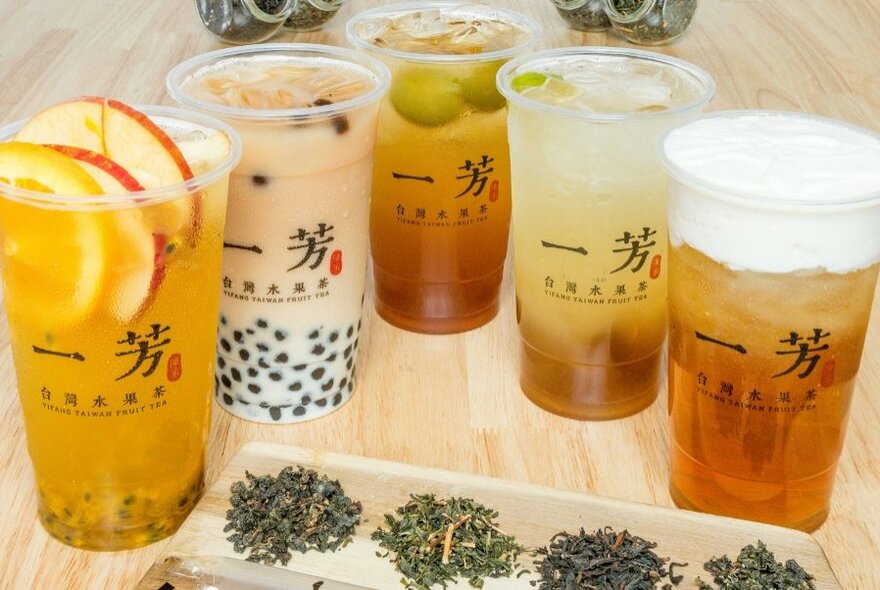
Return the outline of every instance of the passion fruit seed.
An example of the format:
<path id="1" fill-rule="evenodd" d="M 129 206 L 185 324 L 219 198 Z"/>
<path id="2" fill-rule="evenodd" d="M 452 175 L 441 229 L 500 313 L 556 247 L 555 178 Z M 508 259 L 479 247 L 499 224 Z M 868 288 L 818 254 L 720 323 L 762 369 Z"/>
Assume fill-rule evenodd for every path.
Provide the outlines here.
<path id="1" fill-rule="evenodd" d="M 521 74 L 512 79 L 510 84 L 513 91 L 520 93 L 529 88 L 541 86 L 546 82 L 547 76 L 544 74 L 536 72 L 528 72 Z"/>
<path id="2" fill-rule="evenodd" d="M 462 102 L 461 89 L 458 78 L 447 72 L 437 68 L 419 67 L 410 69 L 402 69 L 395 77 L 389 94 L 390 102 L 399 114 L 413 123 L 426 126 L 439 126 L 456 118 L 462 110 Z"/>
<path id="3" fill-rule="evenodd" d="M 498 92 L 496 84 L 496 74 L 502 63 L 497 61 L 479 65 L 468 75 L 463 78 L 461 82 L 462 95 L 465 101 L 479 110 L 490 111 L 498 110 L 506 105 L 506 99 Z"/>

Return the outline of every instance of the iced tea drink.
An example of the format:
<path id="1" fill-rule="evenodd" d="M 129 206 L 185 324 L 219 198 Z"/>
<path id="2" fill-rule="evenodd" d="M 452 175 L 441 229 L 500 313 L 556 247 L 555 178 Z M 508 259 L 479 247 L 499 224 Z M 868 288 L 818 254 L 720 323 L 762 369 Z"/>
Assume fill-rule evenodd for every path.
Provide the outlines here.
<path id="1" fill-rule="evenodd" d="M 233 132 L 218 121 L 173 109 L 145 108 L 150 119 L 118 102 L 82 99 L 55 106 L 50 114 L 0 130 L 0 220 L 4 293 L 20 397 L 38 495 L 38 517 L 48 532 L 65 543 L 86 549 L 117 550 L 145 545 L 174 533 L 201 495 L 210 412 L 213 358 L 228 173 L 241 153 Z M 112 146 L 143 154 L 151 163 L 164 162 L 169 168 L 138 169 L 137 161 L 129 168 L 124 154 L 108 154 Z M 151 133 L 161 127 L 180 147 L 172 157 L 161 152 L 167 147 Z M 198 164 L 185 146 L 204 142 L 214 155 Z M 68 133 L 58 127 L 90 119 L 83 143 L 77 141 L 84 127 Z M 64 140 L 66 145 L 49 148 L 22 141 L 42 143 Z"/>
<path id="2" fill-rule="evenodd" d="M 672 177 L 669 208 L 670 264 L 669 406 L 671 435 L 671 492 L 676 504 L 686 508 L 812 530 L 826 519 L 838 460 L 841 453 L 880 264 L 880 137 L 845 124 L 801 114 L 741 111 L 710 116 L 673 130 L 661 143 L 662 157 Z"/>
<path id="3" fill-rule="evenodd" d="M 506 130 L 506 104 L 494 85 L 497 69 L 511 57 L 530 49 L 539 39 L 537 24 L 522 15 L 490 6 L 434 2 L 390 6 L 363 12 L 348 23 L 348 40 L 357 47 L 381 58 L 392 70 L 392 84 L 387 98 L 382 102 L 374 173 L 370 231 L 377 313 L 389 323 L 411 331 L 444 334 L 464 331 L 484 325 L 497 314 L 499 292 L 507 250 L 510 215 L 509 157 Z"/>
<path id="4" fill-rule="evenodd" d="M 343 406 L 354 390 L 367 261 L 370 190 L 378 101 L 388 86 L 388 71 L 380 62 L 347 50 L 316 45 L 274 44 L 223 50 L 198 56 L 178 66 L 168 77 L 169 91 L 182 104 L 225 118 L 240 134 L 245 148 L 241 164 L 232 172 L 225 240 L 216 374 L 218 404 L 238 416 L 259 422 L 288 423 L 319 417 Z"/>
<path id="5" fill-rule="evenodd" d="M 669 126 L 698 112 L 712 97 L 714 86 L 710 76 L 689 64 L 653 53 L 605 48 L 576 48 L 541 52 L 510 62 L 499 74 L 499 86 L 510 101 L 509 131 L 512 161 L 514 266 L 518 320 L 522 342 L 520 384 L 526 395 L 538 405 L 554 413 L 578 419 L 613 419 L 636 413 L 651 404 L 658 393 L 661 357 L 666 329 L 666 181 L 654 152 L 655 139 Z"/>

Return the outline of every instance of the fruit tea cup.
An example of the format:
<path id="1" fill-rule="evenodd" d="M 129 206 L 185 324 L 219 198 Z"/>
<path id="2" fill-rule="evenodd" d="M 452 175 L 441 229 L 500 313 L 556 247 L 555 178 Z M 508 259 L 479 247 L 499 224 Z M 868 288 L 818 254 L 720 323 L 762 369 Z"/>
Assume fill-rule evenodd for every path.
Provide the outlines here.
<path id="1" fill-rule="evenodd" d="M 145 545 L 172 534 L 193 508 L 202 491 L 210 411 L 223 230 L 229 173 L 240 157 L 240 142 L 232 129 L 216 119 L 178 109 L 148 106 L 140 112 L 115 101 L 79 99 L 54 107 L 54 113 L 41 118 L 9 125 L 0 131 L 0 177 L 17 179 L 16 186 L 0 185 L 0 223 L 4 291 L 20 400 L 38 495 L 37 508 L 40 521 L 52 536 L 71 546 L 94 550 L 121 550 Z M 123 192 L 137 183 L 128 171 L 101 154 L 81 148 L 56 146 L 57 153 L 35 157 L 33 150 L 53 151 L 28 143 L 8 143 L 15 135 L 56 136 L 52 126 L 67 117 L 102 122 L 101 141 L 167 164 L 186 180 L 134 193 Z M 227 153 L 192 178 L 190 167 L 155 124 L 177 137 L 225 132 Z M 64 186 L 71 186 L 70 171 L 89 170 L 102 187 L 119 187 L 118 194 L 64 194 Z"/>
<path id="2" fill-rule="evenodd" d="M 506 131 L 506 102 L 495 87 L 495 72 L 509 59 L 532 49 L 541 37 L 539 25 L 530 18 L 502 8 L 445 2 L 419 2 L 385 6 L 361 13 L 347 23 L 347 39 L 360 50 L 383 60 L 392 71 L 391 88 L 381 107 L 371 210 L 370 232 L 377 314 L 393 325 L 414 332 L 440 334 L 456 333 L 483 326 L 497 315 L 499 294 L 507 252 L 510 211 L 509 154 Z M 492 33 L 491 25 L 502 31 L 492 35 L 473 33 L 479 29 Z M 407 38 L 409 22 L 421 32 Z M 464 29 L 451 36 L 449 27 Z"/>

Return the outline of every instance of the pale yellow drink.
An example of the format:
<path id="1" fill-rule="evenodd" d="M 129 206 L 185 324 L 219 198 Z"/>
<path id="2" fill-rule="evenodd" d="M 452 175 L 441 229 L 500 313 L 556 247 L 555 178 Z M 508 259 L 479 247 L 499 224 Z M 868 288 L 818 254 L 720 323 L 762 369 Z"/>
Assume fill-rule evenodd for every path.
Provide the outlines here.
<path id="1" fill-rule="evenodd" d="M 647 52 L 592 48 L 545 51 L 509 63 L 499 74 L 499 85 L 510 102 L 509 131 L 512 161 L 514 257 L 518 320 L 522 339 L 521 388 L 532 401 L 554 413 L 581 419 L 613 419 L 634 413 L 651 404 L 658 392 L 660 362 L 666 327 L 666 192 L 664 175 L 654 155 L 654 139 L 673 123 L 700 110 L 712 96 L 713 82 L 706 74 L 688 64 Z"/>

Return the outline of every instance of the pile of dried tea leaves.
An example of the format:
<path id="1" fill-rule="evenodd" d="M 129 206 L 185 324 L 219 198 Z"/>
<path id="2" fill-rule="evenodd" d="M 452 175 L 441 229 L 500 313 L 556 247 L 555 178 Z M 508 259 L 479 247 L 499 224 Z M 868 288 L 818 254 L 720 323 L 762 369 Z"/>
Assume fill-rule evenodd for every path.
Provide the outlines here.
<path id="1" fill-rule="evenodd" d="M 470 585 L 481 589 L 486 577 L 508 577 L 518 568 L 516 560 L 522 550 L 513 537 L 502 532 L 496 524 L 497 512 L 471 499 L 454 497 L 438 499 L 432 494 L 411 495 L 408 503 L 396 509 L 396 515 L 385 514 L 385 528 L 380 528 L 371 535 L 387 552 L 376 554 L 381 557 L 392 555 L 391 560 L 404 577 L 400 582 L 409 590 L 427 590 L 436 584 L 445 587 L 459 577 L 467 578 Z"/>
<path id="2" fill-rule="evenodd" d="M 228 522 L 223 532 L 235 531 L 228 538 L 236 552 L 242 553 L 249 549 L 248 561 L 273 565 L 276 561 L 286 565 L 294 551 L 305 552 L 309 550 L 334 551 L 350 542 L 362 511 L 361 502 L 353 502 L 344 492 L 339 482 L 302 467 L 295 468 L 288 466 L 281 470 L 277 477 L 269 475 L 255 476 L 246 471 L 247 482 L 241 481 L 232 484 L 230 500 L 232 507 L 226 514 Z"/>
<path id="3" fill-rule="evenodd" d="M 719 590 L 815 590 L 814 578 L 809 574 L 794 560 L 789 560 L 784 564 L 777 562 L 774 554 L 766 548 L 763 542 L 758 541 L 757 547 L 749 545 L 742 549 L 737 560 L 733 562 L 726 556 L 712 559 L 704 565 L 704 569 L 713 575 L 713 580 Z M 697 578 L 696 583 L 699 590 L 716 590 L 713 586 Z"/>
<path id="4" fill-rule="evenodd" d="M 589 534 L 582 528 L 578 534 L 558 533 L 551 539 L 549 546 L 537 550 L 535 564 L 540 580 L 531 582 L 542 590 L 652 590 L 666 578 L 670 583 L 663 584 L 662 589 L 669 590 L 684 578 L 672 574 L 673 567 L 687 564 L 670 564 L 668 572 L 665 566 L 667 559 L 660 558 L 653 551 L 657 544 L 632 535 L 627 531 L 615 532 L 610 526 Z"/>

